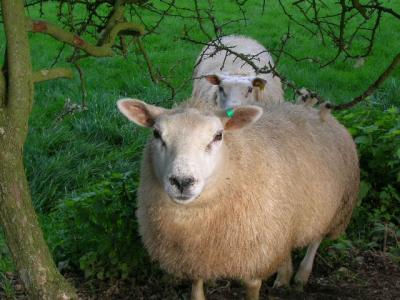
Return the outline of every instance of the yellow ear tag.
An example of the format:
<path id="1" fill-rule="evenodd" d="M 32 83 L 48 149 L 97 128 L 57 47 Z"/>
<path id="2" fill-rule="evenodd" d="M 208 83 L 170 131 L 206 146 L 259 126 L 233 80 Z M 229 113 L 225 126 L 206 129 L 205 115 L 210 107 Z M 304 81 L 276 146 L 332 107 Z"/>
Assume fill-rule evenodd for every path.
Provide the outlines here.
<path id="1" fill-rule="evenodd" d="M 258 87 L 261 91 L 264 90 L 266 83 L 256 79 L 257 80 L 253 81 L 253 85 L 256 87 Z"/>

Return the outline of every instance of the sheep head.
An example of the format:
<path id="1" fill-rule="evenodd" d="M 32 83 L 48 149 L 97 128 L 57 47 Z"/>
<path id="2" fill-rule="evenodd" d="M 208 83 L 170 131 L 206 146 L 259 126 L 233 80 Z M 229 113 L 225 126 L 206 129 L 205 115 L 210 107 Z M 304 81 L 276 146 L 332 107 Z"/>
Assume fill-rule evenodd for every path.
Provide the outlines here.
<path id="1" fill-rule="evenodd" d="M 223 167 L 224 150 L 224 131 L 238 130 L 257 121 L 262 113 L 262 108 L 255 106 L 247 106 L 237 107 L 228 114 L 224 111 L 209 112 L 205 113 L 194 109 L 167 109 L 151 105 L 139 100 L 127 99 L 122 99 L 117 102 L 118 109 L 130 120 L 140 126 L 153 129 L 153 137 L 150 143 L 151 160 L 154 173 L 170 199 L 179 204 L 187 204 L 195 200 L 206 187 L 210 185 L 219 173 L 218 171 Z"/>
<path id="2" fill-rule="evenodd" d="M 228 75 L 217 75 L 208 75 L 204 77 L 207 81 L 213 85 L 218 86 L 217 99 L 217 103 L 220 108 L 225 109 L 245 104 L 246 102 L 251 101 L 249 102 L 257 101 L 257 94 L 261 92 L 265 88 L 266 80 L 258 77 L 252 76 Z"/>

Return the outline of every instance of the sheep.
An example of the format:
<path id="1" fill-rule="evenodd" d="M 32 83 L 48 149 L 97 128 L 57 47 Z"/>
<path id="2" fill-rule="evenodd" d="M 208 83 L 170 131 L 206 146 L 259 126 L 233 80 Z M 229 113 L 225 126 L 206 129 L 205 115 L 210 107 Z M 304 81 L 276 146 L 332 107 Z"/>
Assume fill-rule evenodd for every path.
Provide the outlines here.
<path id="1" fill-rule="evenodd" d="M 286 102 L 278 105 L 272 105 L 265 111 L 259 106 L 240 106 L 226 111 L 202 105 L 205 100 L 190 100 L 179 107 L 168 109 L 148 104 L 139 100 L 121 99 L 116 103 L 122 114 L 139 126 L 153 128 L 153 133 L 144 150 L 138 192 L 138 204 L 137 215 L 140 235 L 151 258 L 159 262 L 163 269 L 179 277 L 193 280 L 191 300 L 204 300 L 203 281 L 222 277 L 243 280 L 246 286 L 246 300 L 258 300 L 261 281 L 280 269 L 280 277 L 291 276 L 291 253 L 293 249 L 311 245 L 295 278 L 302 282 L 308 278 L 316 251 L 321 240 L 326 236 L 334 238 L 341 234 L 348 225 L 357 197 L 359 186 L 359 167 L 355 144 L 346 129 L 328 114 L 322 122 L 318 110 Z"/>
<path id="2" fill-rule="evenodd" d="M 224 109 L 247 103 L 250 101 L 256 101 L 267 104 L 272 103 L 278 103 L 283 101 L 283 92 L 280 78 L 271 73 L 265 74 L 256 74 L 254 68 L 238 57 L 233 54 L 229 54 L 226 50 L 217 51 L 215 47 L 211 43 L 205 46 L 197 60 L 193 75 L 194 81 L 192 95 L 193 98 L 199 98 L 208 99 L 220 107 Z M 273 59 L 266 49 L 256 41 L 248 37 L 231 35 L 223 37 L 220 42 L 225 46 L 238 53 L 245 55 L 253 61 L 255 65 L 259 68 L 265 67 L 269 68 L 274 66 Z"/>
<path id="3" fill-rule="evenodd" d="M 303 88 L 296 90 L 297 99 L 296 103 L 299 104 L 301 104 L 307 107 L 311 107 L 318 103 L 319 101 L 318 97 L 316 93 L 311 91 L 308 89 L 303 87 Z"/>

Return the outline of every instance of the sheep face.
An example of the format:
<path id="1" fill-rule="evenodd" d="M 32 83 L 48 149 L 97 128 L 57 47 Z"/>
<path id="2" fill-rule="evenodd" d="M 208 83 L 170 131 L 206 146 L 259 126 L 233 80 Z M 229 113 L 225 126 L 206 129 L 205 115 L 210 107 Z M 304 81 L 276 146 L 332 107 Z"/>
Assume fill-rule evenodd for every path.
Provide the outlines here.
<path id="1" fill-rule="evenodd" d="M 220 119 L 214 116 L 210 116 L 202 115 L 195 111 L 187 111 L 183 112 L 176 112 L 170 115 L 163 115 L 156 119 L 154 126 L 154 137 L 151 143 L 152 164 L 154 168 L 155 175 L 163 186 L 165 191 L 173 201 L 182 204 L 186 204 L 192 202 L 212 180 L 221 161 L 223 134 L 223 125 Z"/>
<path id="2" fill-rule="evenodd" d="M 141 126 L 153 128 L 153 137 L 150 143 L 151 160 L 154 173 L 170 199 L 179 204 L 187 204 L 195 200 L 207 186 L 211 185 L 213 181 L 219 174 L 218 169 L 222 168 L 224 150 L 223 143 L 223 136 L 225 131 L 239 129 L 257 120 L 261 115 L 263 109 L 253 106 L 242 107 L 235 110 L 233 117 L 229 118 L 222 111 L 214 114 L 200 112 L 194 109 L 180 110 L 168 110 L 150 105 L 138 100 L 123 99 L 117 102 L 121 112 L 129 119 Z"/>
<path id="3" fill-rule="evenodd" d="M 257 77 L 252 76 L 224 75 L 209 75 L 204 77 L 208 82 L 214 85 L 218 86 L 217 97 L 216 101 L 219 107 L 223 109 L 227 109 L 244 104 L 247 102 L 252 102 L 257 101 L 257 94 L 261 92 L 264 89 L 266 82 L 264 79 Z"/>

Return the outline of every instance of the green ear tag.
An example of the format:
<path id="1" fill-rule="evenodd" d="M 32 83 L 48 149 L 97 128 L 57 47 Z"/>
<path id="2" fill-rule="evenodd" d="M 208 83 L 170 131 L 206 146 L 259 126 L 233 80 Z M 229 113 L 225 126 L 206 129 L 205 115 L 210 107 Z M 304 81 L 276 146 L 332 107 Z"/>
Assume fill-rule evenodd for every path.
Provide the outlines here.
<path id="1" fill-rule="evenodd" d="M 234 109 L 232 108 L 230 108 L 225 111 L 226 115 L 228 118 L 232 118 L 234 115 Z"/>

